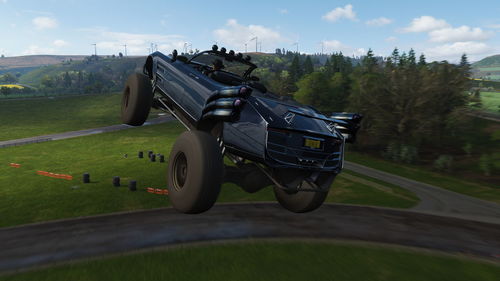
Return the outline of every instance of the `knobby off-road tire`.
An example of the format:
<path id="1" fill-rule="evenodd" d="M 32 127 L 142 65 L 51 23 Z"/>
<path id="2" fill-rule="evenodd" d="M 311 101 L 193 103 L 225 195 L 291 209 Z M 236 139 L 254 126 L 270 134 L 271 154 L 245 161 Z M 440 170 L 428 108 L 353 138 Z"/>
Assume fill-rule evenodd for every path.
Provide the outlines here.
<path id="1" fill-rule="evenodd" d="M 292 193 L 274 186 L 274 191 L 275 197 L 280 204 L 282 206 L 288 210 L 293 212 L 300 213 L 309 212 L 314 210 L 321 206 L 325 200 L 328 194 L 330 188 L 337 174 L 325 173 L 321 173 L 316 179 L 315 183 L 322 191 L 315 192 L 307 191 L 301 191 Z M 314 189 L 307 181 L 303 180 L 302 183 L 302 188 L 307 189 Z"/>
<path id="2" fill-rule="evenodd" d="M 215 138 L 209 134 L 201 131 L 185 131 L 176 141 L 171 151 L 169 158 L 167 181 L 168 185 L 170 201 L 174 208 L 183 213 L 201 213 L 211 208 L 214 204 L 219 194 L 223 178 L 224 169 L 221 149 Z"/>
<path id="3" fill-rule="evenodd" d="M 123 123 L 134 126 L 140 126 L 145 122 L 149 114 L 152 105 L 153 95 L 151 83 L 148 77 L 142 74 L 136 73 L 130 75 L 125 85 L 122 98 L 121 117 Z"/>
<path id="4" fill-rule="evenodd" d="M 326 198 L 329 192 L 317 192 L 301 191 L 294 193 L 289 193 L 286 191 L 275 186 L 273 187 L 274 191 L 275 197 L 282 207 L 283 207 L 290 211 L 297 213 L 303 213 L 312 211 L 316 209 L 322 205 Z M 312 188 L 307 182 L 303 182 L 302 185 L 305 188 Z"/>

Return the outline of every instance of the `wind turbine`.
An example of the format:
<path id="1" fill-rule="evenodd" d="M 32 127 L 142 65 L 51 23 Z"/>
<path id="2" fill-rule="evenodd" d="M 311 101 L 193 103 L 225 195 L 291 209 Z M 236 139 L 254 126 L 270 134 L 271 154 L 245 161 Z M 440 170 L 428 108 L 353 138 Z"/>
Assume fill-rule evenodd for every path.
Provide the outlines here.
<path id="1" fill-rule="evenodd" d="M 249 42 L 255 40 L 256 52 L 258 52 L 258 37 L 256 36 L 252 38 L 249 40 Z"/>
<path id="2" fill-rule="evenodd" d="M 299 53 L 299 42 L 298 41 L 294 43 L 293 42 L 292 46 L 296 46 L 296 53 Z"/>

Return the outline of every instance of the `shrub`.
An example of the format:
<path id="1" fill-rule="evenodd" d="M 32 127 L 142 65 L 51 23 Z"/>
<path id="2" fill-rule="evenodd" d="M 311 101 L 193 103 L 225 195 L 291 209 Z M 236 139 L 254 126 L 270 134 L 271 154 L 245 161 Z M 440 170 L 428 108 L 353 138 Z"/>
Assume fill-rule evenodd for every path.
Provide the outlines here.
<path id="1" fill-rule="evenodd" d="M 493 169 L 493 160 L 491 156 L 487 154 L 482 154 L 479 161 L 479 167 L 484 174 L 484 175 L 489 176 L 490 176 Z"/>
<path id="2" fill-rule="evenodd" d="M 440 155 L 434 162 L 434 167 L 438 170 L 442 171 L 446 170 L 450 171 L 452 170 L 453 162 L 453 157 L 449 155 Z"/>

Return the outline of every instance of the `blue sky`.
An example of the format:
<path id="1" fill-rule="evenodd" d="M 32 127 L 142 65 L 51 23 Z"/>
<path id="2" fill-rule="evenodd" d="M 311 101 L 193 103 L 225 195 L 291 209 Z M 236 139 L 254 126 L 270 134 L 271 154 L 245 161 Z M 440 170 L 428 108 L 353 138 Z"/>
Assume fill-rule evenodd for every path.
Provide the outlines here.
<path id="1" fill-rule="evenodd" d="M 215 42 L 222 46 L 244 52 L 246 42 L 248 51 L 255 51 L 255 40 L 249 40 L 257 36 L 259 44 L 258 49 L 264 52 L 273 52 L 277 47 L 294 50 L 298 47 L 300 52 L 311 53 L 341 51 L 347 55 L 363 55 L 370 47 L 378 55 L 389 55 L 394 47 L 406 51 L 412 48 L 419 54 L 424 52 L 429 59 L 456 61 L 464 51 L 474 61 L 489 55 L 500 54 L 500 0 L 456 1 L 423 0 L 417 1 L 289 1 L 223 1 L 167 1 L 151 0 L 147 1 L 41 0 L 0 0 L 0 53 L 8 56 L 38 54 L 91 54 L 95 48 L 90 44 L 96 43 L 98 54 L 107 55 L 122 52 L 126 43 L 129 55 L 145 55 L 151 43 L 155 43 L 160 51 L 169 52 L 174 48 L 181 50 L 188 48 L 208 49 Z"/>

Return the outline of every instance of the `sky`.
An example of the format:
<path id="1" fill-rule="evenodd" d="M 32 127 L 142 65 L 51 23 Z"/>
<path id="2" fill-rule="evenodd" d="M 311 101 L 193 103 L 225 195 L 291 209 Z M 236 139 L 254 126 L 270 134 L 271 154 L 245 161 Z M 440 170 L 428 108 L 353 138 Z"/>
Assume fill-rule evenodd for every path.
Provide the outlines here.
<path id="1" fill-rule="evenodd" d="M 371 48 L 376 55 L 388 56 L 395 47 L 406 52 L 413 48 L 418 55 L 424 53 L 428 60 L 447 60 L 456 63 L 464 52 L 472 62 L 491 55 L 500 54 L 500 0 L 452 1 L 429 0 L 409 1 L 330 1 L 326 0 L 274 1 L 249 0 L 183 1 L 151 0 L 147 1 L 41 0 L 0 0 L 0 53 L 9 56 L 42 54 L 87 55 L 94 53 L 95 43 L 98 56 L 125 53 L 125 44 L 129 55 L 144 55 L 150 52 L 151 44 L 161 52 L 170 53 L 174 48 L 181 52 L 192 49 L 208 50 L 214 43 L 240 52 L 257 50 L 264 52 L 274 52 L 277 47 L 304 53 L 329 53 L 342 51 L 344 55 L 355 56 L 364 55 Z"/>

